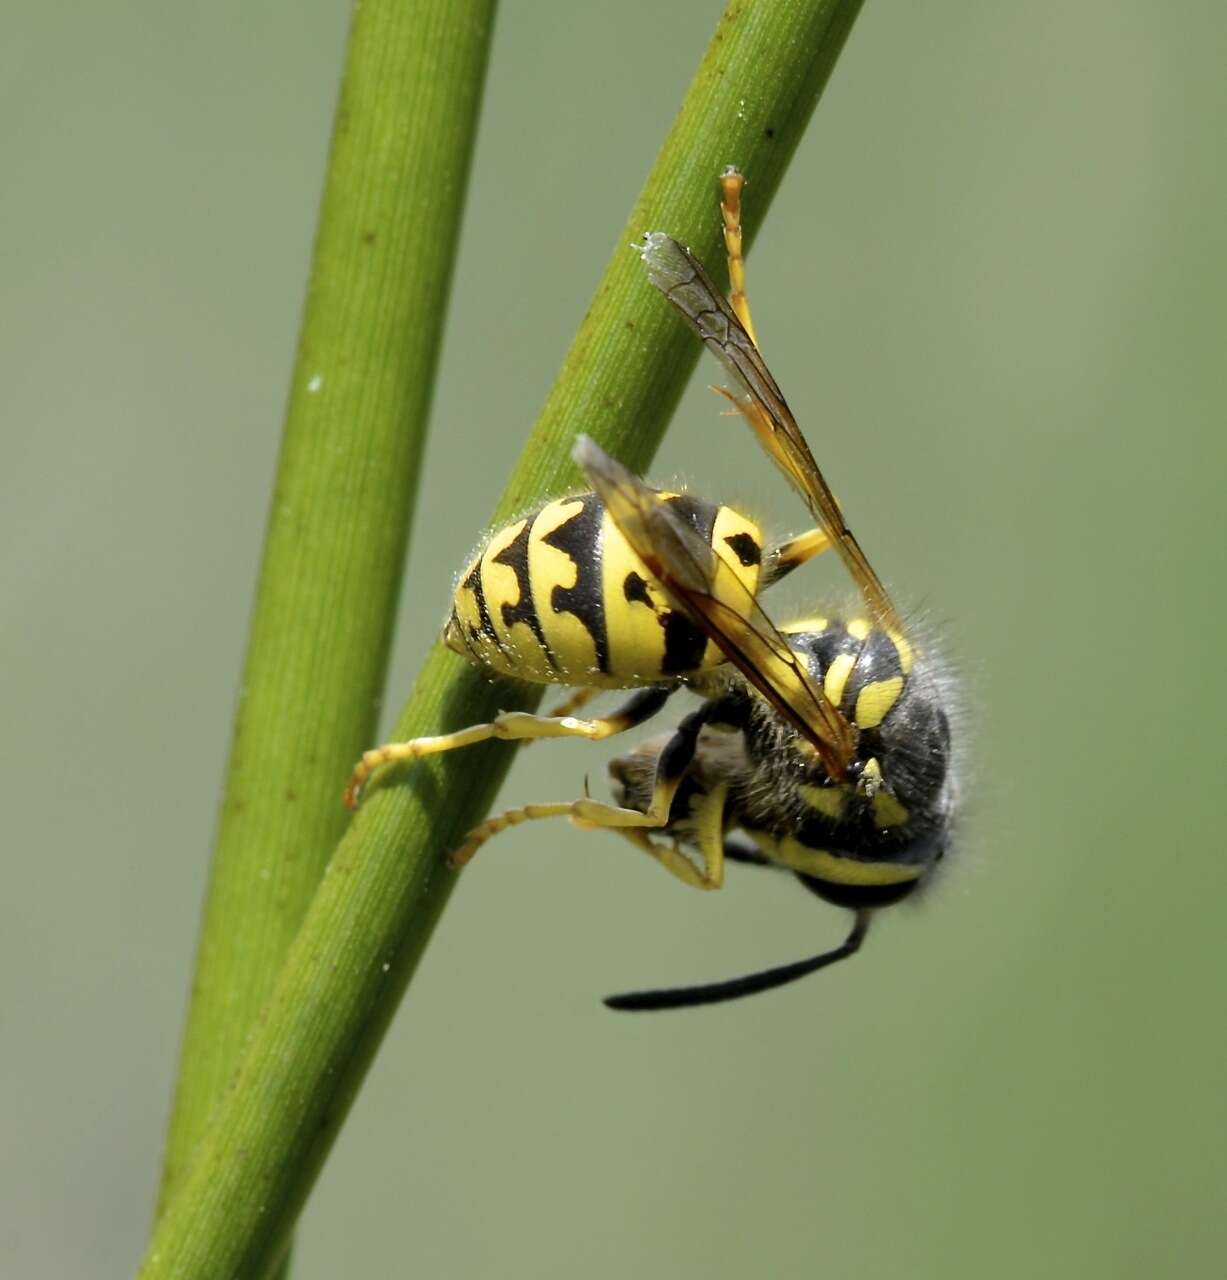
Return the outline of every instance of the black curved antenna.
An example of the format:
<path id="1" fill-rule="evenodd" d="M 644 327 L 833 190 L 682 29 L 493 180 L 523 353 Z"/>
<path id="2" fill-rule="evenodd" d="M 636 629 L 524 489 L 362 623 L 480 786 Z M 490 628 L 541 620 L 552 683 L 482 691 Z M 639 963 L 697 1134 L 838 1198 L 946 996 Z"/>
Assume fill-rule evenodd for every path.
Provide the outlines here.
<path id="1" fill-rule="evenodd" d="M 862 944 L 869 928 L 870 912 L 857 910 L 852 930 L 840 946 L 822 954 L 781 966 L 713 984 L 632 992 L 606 997 L 603 1002 L 608 1008 L 621 1011 L 659 1011 L 719 1003 L 770 990 L 789 983 L 855 954 Z"/>

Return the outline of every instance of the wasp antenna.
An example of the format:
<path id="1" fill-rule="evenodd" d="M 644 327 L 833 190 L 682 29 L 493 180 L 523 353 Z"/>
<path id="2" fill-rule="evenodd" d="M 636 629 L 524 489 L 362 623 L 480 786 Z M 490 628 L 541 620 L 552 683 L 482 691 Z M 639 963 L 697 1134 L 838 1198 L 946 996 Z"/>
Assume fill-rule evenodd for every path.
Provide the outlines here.
<path id="1" fill-rule="evenodd" d="M 804 960 L 713 984 L 625 993 L 605 998 L 603 1002 L 610 1009 L 621 1011 L 659 1011 L 719 1003 L 766 991 L 788 984 L 856 953 L 868 932 L 870 912 L 858 910 L 853 928 L 843 943 L 835 949 Z"/>

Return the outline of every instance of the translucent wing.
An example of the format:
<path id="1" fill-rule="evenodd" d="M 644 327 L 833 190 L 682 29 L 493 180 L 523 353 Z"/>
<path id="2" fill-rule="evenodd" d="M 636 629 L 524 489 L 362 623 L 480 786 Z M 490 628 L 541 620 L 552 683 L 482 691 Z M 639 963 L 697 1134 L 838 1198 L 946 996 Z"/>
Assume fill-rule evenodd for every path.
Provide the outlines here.
<path id="1" fill-rule="evenodd" d="M 831 539 L 857 585 L 876 623 L 898 631 L 899 618 L 882 584 L 844 520 L 841 510 L 819 469 L 793 415 L 757 347 L 699 262 L 686 248 L 662 232 L 648 233 L 641 251 L 649 280 L 686 320 L 734 380 L 735 388 L 726 392 L 753 429 L 766 451 L 783 471 Z"/>
<path id="2" fill-rule="evenodd" d="M 585 436 L 580 436 L 573 455 L 601 498 L 620 532 L 677 605 L 714 643 L 782 717 L 814 746 L 830 777 L 843 779 L 855 748 L 855 731 L 834 705 L 732 570 L 668 502 Z"/>

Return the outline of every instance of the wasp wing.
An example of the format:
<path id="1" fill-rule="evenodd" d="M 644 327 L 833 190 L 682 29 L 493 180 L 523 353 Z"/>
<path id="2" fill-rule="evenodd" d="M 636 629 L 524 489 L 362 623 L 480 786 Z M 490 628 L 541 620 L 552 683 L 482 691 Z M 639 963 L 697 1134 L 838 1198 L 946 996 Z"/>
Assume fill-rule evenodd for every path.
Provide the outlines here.
<path id="1" fill-rule="evenodd" d="M 579 436 L 573 456 L 586 473 L 621 534 L 683 613 L 701 629 L 782 717 L 813 745 L 830 777 L 843 779 L 855 748 L 855 730 L 833 704 L 731 568 L 668 502 L 585 436 Z"/>
<path id="2" fill-rule="evenodd" d="M 846 522 L 779 387 L 735 312 L 690 251 L 662 232 L 648 233 L 641 251 L 649 280 L 685 319 L 733 379 L 735 388 L 725 392 L 753 429 L 761 444 L 801 495 L 813 515 L 831 539 L 857 585 L 873 617 L 880 625 L 899 630 L 898 615 L 883 585 Z"/>

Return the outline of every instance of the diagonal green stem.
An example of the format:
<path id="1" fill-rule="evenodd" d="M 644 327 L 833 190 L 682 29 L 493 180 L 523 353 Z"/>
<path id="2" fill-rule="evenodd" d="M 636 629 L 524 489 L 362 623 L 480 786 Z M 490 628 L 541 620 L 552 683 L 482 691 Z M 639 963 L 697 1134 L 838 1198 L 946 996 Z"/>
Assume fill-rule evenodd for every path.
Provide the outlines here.
<path id="1" fill-rule="evenodd" d="M 169 1201 L 240 1056 L 346 821 L 336 802 L 336 781 L 374 732 L 392 628 L 488 52 L 494 0 L 368 0 L 355 12 L 332 145 L 233 739 L 162 1178 L 160 1208 Z"/>
<path id="2" fill-rule="evenodd" d="M 335 854 L 244 1057 L 235 1086 L 218 1111 L 182 1188 L 156 1228 L 143 1274 L 149 1277 L 259 1276 L 281 1256 L 294 1221 L 456 880 L 443 857 L 488 808 L 511 757 L 506 746 L 492 744 L 427 761 L 374 789 Z M 698 354 L 698 346 L 642 278 L 641 268 L 626 246 L 650 228 L 665 227 L 709 261 L 717 259 L 720 233 L 714 201 L 714 175 L 729 162 L 743 167 L 753 183 L 752 233 L 775 190 L 860 6 L 859 0 L 734 0 L 725 13 L 642 193 L 500 505 L 500 517 L 579 481 L 568 455 L 577 430 L 587 430 L 632 468 L 646 467 Z M 453 655 L 436 646 L 395 729 L 398 738 L 439 731 L 490 718 L 499 707 L 534 706 L 534 694 L 505 684 L 493 686 Z"/>

